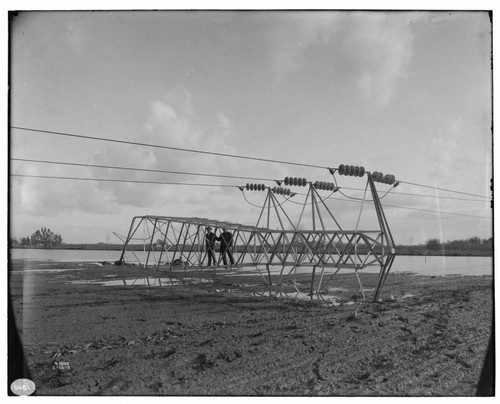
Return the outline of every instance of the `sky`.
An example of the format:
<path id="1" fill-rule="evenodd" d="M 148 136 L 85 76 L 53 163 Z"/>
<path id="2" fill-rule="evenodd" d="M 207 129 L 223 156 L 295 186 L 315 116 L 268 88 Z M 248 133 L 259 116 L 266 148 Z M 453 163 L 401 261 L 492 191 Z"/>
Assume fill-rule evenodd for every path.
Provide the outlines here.
<path id="1" fill-rule="evenodd" d="M 394 240 L 400 244 L 420 244 L 431 237 L 446 240 L 492 236 L 492 211 L 490 207 L 492 168 L 492 28 L 488 13 L 477 11 L 269 11 L 42 11 L 22 12 L 10 21 L 10 115 L 9 154 L 9 214 L 10 236 L 19 239 L 44 226 L 61 235 L 65 243 L 106 242 L 119 243 L 134 216 L 154 215 L 204 218 L 252 225 L 257 223 L 265 192 L 241 192 L 238 186 L 259 182 L 271 187 L 287 176 L 306 178 L 310 181 L 336 181 L 343 193 L 320 192 L 343 229 L 377 227 L 370 194 L 362 204 L 367 177 L 332 176 L 327 168 L 346 164 L 395 175 L 398 187 L 376 183 Z M 295 221 L 299 218 L 307 188 L 292 187 L 297 196 L 281 205 Z M 58 164 L 54 162 L 208 174 L 213 176 L 162 173 Z M 145 144 L 140 146 L 16 129 L 24 128 Z M 203 155 L 144 145 L 146 144 L 202 151 Z M 103 178 L 130 181 L 154 181 L 166 184 L 96 181 Z M 275 162 L 226 157 L 210 153 L 254 157 Z M 88 180 L 25 177 L 21 175 L 84 178 Z M 227 178 L 223 176 L 251 177 L 263 180 Z M 27 162 L 15 159 L 42 160 L 52 163 Z"/>

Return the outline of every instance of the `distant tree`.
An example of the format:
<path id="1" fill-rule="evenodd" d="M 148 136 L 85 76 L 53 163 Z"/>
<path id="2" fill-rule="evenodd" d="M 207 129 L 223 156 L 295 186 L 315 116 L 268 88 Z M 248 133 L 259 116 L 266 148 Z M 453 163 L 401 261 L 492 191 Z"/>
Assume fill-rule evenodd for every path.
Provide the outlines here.
<path id="1" fill-rule="evenodd" d="M 488 238 L 490 239 L 483 239 L 482 242 L 483 246 L 484 246 L 489 249 L 493 247 L 493 238 Z"/>
<path id="2" fill-rule="evenodd" d="M 481 243 L 481 239 L 478 237 L 473 237 L 468 240 L 469 243 L 475 246 L 479 246 Z"/>
<path id="3" fill-rule="evenodd" d="M 20 245 L 23 246 L 29 246 L 30 244 L 30 237 L 28 236 L 29 237 L 24 237 L 20 239 Z"/>
<path id="4" fill-rule="evenodd" d="M 14 237 L 9 237 L 9 246 L 11 247 L 15 247 L 19 245 L 19 244 L 18 240 Z"/>
<path id="5" fill-rule="evenodd" d="M 430 239 L 426 241 L 426 248 L 431 251 L 437 251 L 441 249 L 442 249 L 442 245 L 439 239 L 433 238 L 435 239 Z"/>
<path id="6" fill-rule="evenodd" d="M 30 240 L 31 245 L 37 245 L 42 244 L 46 249 L 54 247 L 62 244 L 62 237 L 58 234 L 53 233 L 50 229 L 43 227 L 41 229 L 37 230 L 31 235 Z"/>

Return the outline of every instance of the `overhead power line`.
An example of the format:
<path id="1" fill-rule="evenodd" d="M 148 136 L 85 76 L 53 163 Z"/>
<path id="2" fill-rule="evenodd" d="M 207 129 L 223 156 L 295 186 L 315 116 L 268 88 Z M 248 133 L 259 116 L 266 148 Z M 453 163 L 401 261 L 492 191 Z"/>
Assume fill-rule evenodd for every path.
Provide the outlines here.
<path id="1" fill-rule="evenodd" d="M 219 178 L 242 179 L 260 181 L 277 181 L 277 179 L 228 175 L 191 172 L 153 169 L 146 169 L 131 167 L 117 166 L 96 164 L 80 163 L 74 163 L 58 161 L 20 158 L 11 158 L 10 161 L 29 162 L 47 164 L 96 168 L 114 169 L 121 170 L 144 172 L 157 173 L 173 174 L 195 176 L 214 177 Z M 461 198 L 457 197 L 443 196 L 398 192 L 393 190 L 390 195 L 403 195 L 420 197 L 458 200 L 484 203 L 484 200 Z M 365 191 L 361 188 L 342 187 L 338 189 L 360 191 Z"/>
<path id="2" fill-rule="evenodd" d="M 16 129 L 24 131 L 42 133 L 46 134 L 101 141 L 139 146 L 156 148 L 170 150 L 216 156 L 249 160 L 282 164 L 323 169 L 328 169 L 331 167 L 310 164 L 263 158 L 225 153 L 215 152 L 169 146 L 152 144 L 115 139 L 100 137 L 81 135 L 70 133 L 15 126 L 10 126 L 11 129 Z M 483 198 L 489 200 L 491 197 L 448 189 L 436 187 L 399 180 L 397 181 L 400 183 L 405 183 L 411 185 L 460 194 Z"/>
<path id="3" fill-rule="evenodd" d="M 430 213 L 443 214 L 459 216 L 467 217 L 471 217 L 485 219 L 490 220 L 493 218 L 478 215 L 474 215 L 458 213 L 454 212 L 442 211 L 435 211 L 427 209 L 415 208 L 413 208 L 388 204 L 384 204 L 384 207 L 388 207 L 395 208 L 412 210 L 426 212 Z"/>
<path id="4" fill-rule="evenodd" d="M 391 195 L 397 195 L 414 196 L 428 198 L 432 198 L 456 200 L 474 202 L 479 202 L 484 203 L 488 201 L 476 199 L 462 198 L 458 197 L 444 196 L 431 195 L 427 194 L 409 193 L 395 191 L 391 191 Z M 346 190 L 364 191 L 365 190 L 361 188 L 341 187 L 339 188 Z"/>
<path id="5" fill-rule="evenodd" d="M 30 159 L 16 158 L 12 158 L 9 160 L 16 161 L 31 162 L 48 164 L 52 164 L 74 166 L 86 167 L 95 168 L 102 168 L 122 170 L 157 173 L 177 174 L 182 175 L 202 176 L 209 177 L 229 178 L 234 179 L 263 180 L 261 181 L 275 181 L 274 179 L 270 179 L 262 178 L 239 176 L 216 174 L 199 173 L 167 170 L 134 168 L 130 167 L 116 166 L 94 164 L 76 163 L 62 162 L 58 161 L 42 160 Z"/>
<path id="6" fill-rule="evenodd" d="M 87 181 L 100 181 L 107 182 L 130 183 L 152 184 L 165 185 L 172 185 L 195 186 L 217 187 L 236 188 L 240 187 L 236 185 L 217 184 L 195 183 L 171 182 L 135 180 L 122 180 L 116 179 L 96 178 L 74 177 L 51 176 L 41 175 L 9 174 L 13 177 L 35 178 L 52 179 L 68 180 Z M 490 219 L 492 218 L 475 215 L 470 215 L 451 212 L 439 211 L 441 212 L 424 209 L 414 208 L 401 206 L 384 204 L 384 206 L 388 207 L 428 212 L 430 213 L 445 214 L 468 217 L 473 217 L 486 219 Z M 335 200 L 351 202 L 354 201 L 350 199 L 331 198 Z M 355 200 L 354 202 L 359 202 L 361 201 Z"/>
<path id="7" fill-rule="evenodd" d="M 74 134 L 61 132 L 49 131 L 23 127 L 11 126 L 11 128 L 21 130 L 47 134 L 64 136 L 83 139 L 88 139 L 109 142 L 132 145 L 157 148 L 185 152 L 234 158 L 282 164 L 315 168 L 327 169 L 328 167 L 316 165 L 279 160 L 260 158 L 256 157 L 232 154 L 199 150 L 193 149 L 151 144 L 139 142 L 135 142 L 115 139 Z"/>
<path id="8" fill-rule="evenodd" d="M 236 185 L 213 184 L 193 183 L 171 182 L 155 181 L 133 180 L 108 179 L 104 178 L 95 178 L 73 177 L 52 176 L 40 175 L 11 174 L 11 176 L 16 177 L 34 178 L 57 179 L 69 180 L 90 181 L 118 182 L 121 183 L 136 183 L 149 184 L 172 185 L 199 186 L 216 187 L 223 187 L 236 188 Z"/>
<path id="9" fill-rule="evenodd" d="M 398 182 L 416 186 L 423 187 L 435 190 L 439 190 L 449 192 L 471 196 L 474 196 L 487 199 L 491 199 L 489 197 L 482 195 L 480 195 L 469 193 L 458 191 L 437 187 L 420 184 L 404 181 L 400 181 Z"/>
<path id="10" fill-rule="evenodd" d="M 491 220 L 493 217 L 488 217 L 477 215 L 473 215 L 453 212 L 443 211 L 436 211 L 428 209 L 417 208 L 388 204 L 384 203 L 383 207 L 389 207 L 393 208 L 411 210 L 420 211 L 439 214 L 445 214 L 459 216 L 479 218 L 484 219 Z M 332 199 L 337 201 L 346 202 L 358 203 L 359 204 L 364 202 L 359 198 L 348 198 L 350 197 L 343 198 L 339 198 L 330 196 L 324 199 Z M 306 196 L 306 194 L 298 192 L 294 194 L 297 195 Z M 366 203 L 373 204 L 373 200 L 365 200 Z"/>

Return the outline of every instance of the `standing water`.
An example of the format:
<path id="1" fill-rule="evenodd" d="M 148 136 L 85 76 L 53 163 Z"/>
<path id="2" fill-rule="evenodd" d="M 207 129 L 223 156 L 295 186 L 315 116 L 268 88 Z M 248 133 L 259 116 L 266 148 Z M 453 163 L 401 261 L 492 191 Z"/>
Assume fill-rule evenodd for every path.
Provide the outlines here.
<path id="1" fill-rule="evenodd" d="M 401 272 L 412 272 L 423 275 L 435 276 L 450 275 L 492 275 L 493 271 L 493 261 L 492 257 L 468 257 L 446 256 L 396 256 L 396 257 L 390 273 Z M 113 250 L 83 250 L 31 249 L 10 249 L 11 259 L 19 259 L 48 262 L 100 262 L 107 261 L 112 263 L 118 260 L 121 255 L 121 251 Z M 146 260 L 147 252 L 140 251 L 134 253 L 143 263 Z M 373 267 L 364 269 L 363 272 L 372 273 L 379 273 L 379 268 Z M 154 262 L 154 256 L 150 255 L 150 263 Z"/>

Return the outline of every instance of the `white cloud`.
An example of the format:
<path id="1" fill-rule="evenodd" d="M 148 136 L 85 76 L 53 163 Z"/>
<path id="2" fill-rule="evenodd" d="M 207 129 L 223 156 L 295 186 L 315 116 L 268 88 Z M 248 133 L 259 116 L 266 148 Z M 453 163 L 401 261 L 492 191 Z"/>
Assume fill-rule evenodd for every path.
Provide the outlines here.
<path id="1" fill-rule="evenodd" d="M 29 179 L 18 184 L 14 184 L 11 189 L 12 205 L 13 214 L 45 216 L 56 216 L 62 212 L 88 211 L 98 214 L 116 212 L 117 208 L 112 208 L 106 195 L 102 194 L 93 183 L 85 181 L 77 181 L 42 179 Z M 75 222 L 79 219 L 75 217 Z"/>
<path id="2" fill-rule="evenodd" d="M 431 140 L 430 147 L 430 156 L 432 164 L 429 171 L 429 179 L 441 178 L 441 182 L 454 178 L 457 172 L 458 166 L 458 160 L 462 158 L 463 155 L 457 142 L 460 138 L 460 134 L 462 125 L 460 117 L 456 119 L 450 119 L 447 123 L 443 132 L 438 134 Z"/>
<path id="3" fill-rule="evenodd" d="M 224 113 L 220 112 L 217 115 L 217 119 L 219 124 L 223 131 L 224 136 L 225 135 L 229 135 L 232 128 L 232 123 L 229 119 Z"/>
<path id="4" fill-rule="evenodd" d="M 385 105 L 393 96 L 397 88 L 398 81 L 404 77 L 413 53 L 413 35 L 407 15 L 378 14 L 371 15 L 361 29 L 352 32 L 352 44 L 357 50 L 356 56 L 362 68 L 358 80 L 358 87 L 362 95 L 366 98 L 372 98 L 380 105 Z"/>
<path id="5" fill-rule="evenodd" d="M 270 50 L 272 57 L 274 75 L 277 82 L 281 82 L 308 62 L 311 51 L 318 47 L 323 54 L 330 54 L 336 57 L 321 58 L 329 63 L 332 75 L 344 74 L 343 81 L 350 80 L 361 96 L 372 101 L 377 105 L 384 105 L 390 101 L 397 89 L 398 81 L 404 78 L 413 53 L 413 34 L 411 24 L 422 16 L 416 13 L 351 12 L 304 12 L 283 20 L 271 35 Z M 341 68 L 348 65 L 349 69 Z"/>
<path id="6" fill-rule="evenodd" d="M 336 29 L 336 24 L 341 14 L 329 12 L 306 12 L 304 13 L 284 14 L 284 18 L 279 20 L 279 24 L 274 25 L 273 31 L 269 37 L 273 71 L 276 81 L 280 82 L 289 75 L 300 68 L 305 62 L 305 54 L 309 47 L 322 43 L 328 42 L 334 34 Z"/>
<path id="7" fill-rule="evenodd" d="M 149 113 L 143 126 L 143 132 L 130 140 L 145 143 L 184 149 L 233 154 L 237 151 L 227 143 L 227 138 L 232 133 L 233 125 L 228 116 L 221 111 L 210 116 L 205 115 L 197 110 L 191 93 L 184 88 L 168 92 L 162 99 L 151 101 Z M 126 166 L 150 170 L 173 171 L 179 173 L 127 171 L 108 170 L 109 176 L 132 180 L 143 181 L 220 184 L 225 183 L 224 178 L 179 174 L 184 172 L 217 175 L 235 172 L 236 164 L 233 160 L 204 153 L 203 154 L 133 145 L 122 147 L 120 153 L 116 153 L 116 145 L 111 145 L 95 155 L 95 162 L 101 164 Z M 115 200 L 121 204 L 157 209 L 169 203 L 170 215 L 188 214 L 185 210 L 186 203 L 190 206 L 191 215 L 197 216 L 199 213 L 193 205 L 197 202 L 200 208 L 205 204 L 207 196 L 214 192 L 225 193 L 226 189 L 192 187 L 177 185 L 159 185 L 128 183 L 110 184 L 100 184 L 101 188 L 111 192 Z"/>

